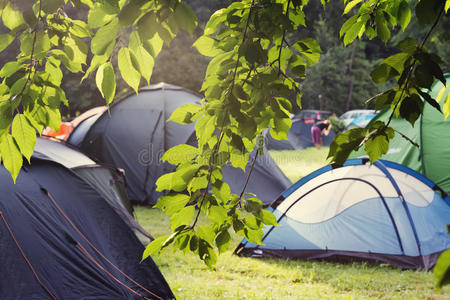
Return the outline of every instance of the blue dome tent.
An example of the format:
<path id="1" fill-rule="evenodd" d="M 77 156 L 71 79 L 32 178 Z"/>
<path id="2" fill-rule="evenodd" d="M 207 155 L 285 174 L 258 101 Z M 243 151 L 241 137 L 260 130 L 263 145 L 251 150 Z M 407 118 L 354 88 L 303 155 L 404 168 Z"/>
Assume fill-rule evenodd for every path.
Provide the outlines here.
<path id="1" fill-rule="evenodd" d="M 328 165 L 306 176 L 290 187 L 272 204 L 271 209 L 275 215 L 280 226 L 271 226 L 266 229 L 262 241 L 264 245 L 257 245 L 243 240 L 236 250 L 238 255 L 271 256 L 287 258 L 345 260 L 363 260 L 388 263 L 404 268 L 414 269 L 418 268 L 429 269 L 434 265 L 439 254 L 450 247 L 450 237 L 445 226 L 450 222 L 450 199 L 445 192 L 427 178 L 408 168 L 392 162 L 379 160 L 371 166 L 366 159 L 351 159 L 342 166 Z"/>

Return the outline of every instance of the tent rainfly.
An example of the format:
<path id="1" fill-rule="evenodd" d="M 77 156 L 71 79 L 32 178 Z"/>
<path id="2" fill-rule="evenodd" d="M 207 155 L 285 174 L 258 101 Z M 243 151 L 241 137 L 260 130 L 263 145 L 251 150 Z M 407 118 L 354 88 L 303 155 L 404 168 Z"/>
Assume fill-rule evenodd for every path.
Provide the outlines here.
<path id="1" fill-rule="evenodd" d="M 76 135 L 76 142 L 70 136 L 69 141 L 80 148 L 86 154 L 108 164 L 116 166 L 125 170 L 129 199 L 135 203 L 148 204 L 154 205 L 161 193 L 157 192 L 155 183 L 160 176 L 174 170 L 174 166 L 160 161 L 160 157 L 171 147 L 185 143 L 196 147 L 195 124 L 183 125 L 167 121 L 175 109 L 186 104 L 200 104 L 202 98 L 194 93 L 177 86 L 161 83 L 141 89 L 139 94 L 130 96 L 111 106 L 110 111 L 88 119 L 79 125 L 71 135 Z M 267 153 L 257 159 L 251 178 L 246 191 L 257 195 L 265 204 L 269 204 L 281 194 L 291 183 Z M 230 184 L 231 192 L 239 194 L 244 184 L 244 171 L 227 165 L 223 170 L 224 178 Z M 90 123 L 91 118 L 95 119 Z"/>
<path id="2" fill-rule="evenodd" d="M 58 163 L 69 169 L 75 173 L 80 177 L 99 193 L 133 231 L 137 234 L 139 233 L 153 241 L 153 237 L 133 218 L 133 208 L 126 194 L 125 183 L 125 179 L 122 172 L 115 168 L 104 165 L 98 164 L 82 153 L 69 145 L 58 140 L 43 138 L 38 137 L 34 151 L 33 157 L 51 161 Z"/>
<path id="3" fill-rule="evenodd" d="M 265 256 L 305 259 L 321 259 L 345 261 L 360 260 L 389 263 L 400 267 L 414 269 L 418 268 L 429 269 L 434 265 L 439 254 L 450 247 L 450 237 L 446 228 L 450 214 L 450 197 L 429 179 L 406 167 L 392 162 L 379 160 L 371 166 L 366 159 L 349 160 L 341 167 L 330 165 L 324 167 L 303 178 L 286 190 L 272 205 L 270 209 L 275 215 L 280 226 L 271 226 L 265 229 L 262 246 L 243 240 L 236 250 L 238 255 Z"/>
<path id="4" fill-rule="evenodd" d="M 14 184 L 8 171 L 0 164 L 0 263 L 2 270 L 0 274 L 0 299 L 170 299 L 174 297 L 168 285 L 154 262 L 149 258 L 141 262 L 141 258 L 144 248 L 137 238 L 102 195 L 68 168 L 40 154 L 32 156 L 31 164 L 25 164 Z"/>
<path id="5" fill-rule="evenodd" d="M 423 113 L 413 126 L 405 119 L 393 117 L 390 124 L 394 128 L 399 132 L 405 135 L 420 147 L 417 147 L 397 133 L 390 143 L 389 151 L 382 158 L 388 160 L 407 166 L 416 171 L 429 178 L 450 195 L 450 118 L 445 119 L 444 115 L 435 108 L 431 106 L 428 102 L 424 101 Z M 440 93 L 442 99 L 439 103 L 443 111 L 444 101 L 450 91 L 450 84 L 445 87 L 440 81 L 436 81 L 429 92 L 430 96 L 436 99 Z M 381 112 L 373 118 L 371 122 L 380 121 L 387 121 L 393 110 L 389 108 Z M 352 158 L 362 157 L 366 155 L 362 149 L 360 151 L 354 152 L 349 156 Z M 448 84 L 450 81 L 450 74 L 445 75 Z"/>

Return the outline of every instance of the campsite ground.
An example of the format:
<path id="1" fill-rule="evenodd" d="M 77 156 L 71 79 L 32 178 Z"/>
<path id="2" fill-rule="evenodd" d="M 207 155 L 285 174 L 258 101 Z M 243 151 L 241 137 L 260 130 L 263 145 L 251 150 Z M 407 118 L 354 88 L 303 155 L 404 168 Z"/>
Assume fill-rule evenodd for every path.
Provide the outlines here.
<path id="1" fill-rule="evenodd" d="M 231 254 L 242 238 L 234 235 L 231 249 L 219 257 L 216 271 L 211 271 L 194 255 L 190 253 L 185 255 L 181 252 L 169 249 L 154 258 L 178 299 L 223 299 L 227 298 L 238 299 L 374 299 L 383 298 L 406 299 L 450 299 L 450 286 L 445 287 L 440 293 L 434 289 L 434 280 L 432 272 L 404 271 L 386 265 L 372 266 L 360 263 L 346 264 L 347 265 L 321 262 L 290 261 L 281 259 L 258 259 L 238 257 Z M 317 149 L 311 148 L 303 151 L 277 151 L 270 153 L 291 180 L 297 180 L 325 164 L 328 148 Z M 169 218 L 158 210 L 145 207 L 136 207 L 136 215 L 139 222 L 156 237 L 169 233 Z"/>

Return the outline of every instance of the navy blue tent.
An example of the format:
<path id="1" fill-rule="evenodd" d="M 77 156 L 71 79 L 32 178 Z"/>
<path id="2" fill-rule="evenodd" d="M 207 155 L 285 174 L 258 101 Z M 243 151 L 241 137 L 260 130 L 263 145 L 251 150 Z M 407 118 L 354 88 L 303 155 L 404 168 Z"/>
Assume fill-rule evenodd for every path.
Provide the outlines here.
<path id="1" fill-rule="evenodd" d="M 103 197 L 89 184 L 69 169 L 40 155 L 32 156 L 31 165 L 25 164 L 14 185 L 10 173 L 0 164 L 0 267 L 0 299 L 166 299 L 174 297 L 164 278 L 151 258 L 140 261 L 144 248 L 130 228 Z"/>
<path id="2" fill-rule="evenodd" d="M 139 94 L 132 95 L 111 106 L 110 111 L 86 120 L 75 129 L 68 141 L 74 143 L 86 154 L 108 164 L 124 169 L 126 175 L 128 196 L 130 200 L 136 203 L 154 205 L 161 193 L 156 191 L 156 181 L 161 175 L 174 171 L 174 166 L 160 161 L 161 156 L 170 148 L 183 143 L 196 146 L 195 124 L 182 125 L 174 122 L 167 122 L 173 111 L 184 104 L 201 104 L 201 96 L 180 87 L 163 83 L 146 87 L 141 89 Z M 253 170 L 252 176 L 245 191 L 255 194 L 267 205 L 274 199 L 280 195 L 291 183 L 274 162 L 266 151 L 263 155 L 258 157 Z M 239 194 L 245 182 L 245 174 L 241 169 L 225 166 L 223 171 L 224 180 L 228 182 L 233 193 Z M 247 167 L 247 172 L 251 166 L 250 162 Z"/>
<path id="3" fill-rule="evenodd" d="M 288 140 L 277 140 L 272 137 L 268 131 L 265 137 L 265 143 L 268 150 L 292 150 L 303 149 L 314 146 L 312 141 L 311 130 L 313 124 L 308 124 L 301 120 L 293 120 L 292 125 L 288 133 Z M 336 134 L 332 129 L 329 134 L 330 135 L 326 136 L 322 135 L 323 141 L 323 146 L 329 146 L 333 140 Z"/>
<path id="4" fill-rule="evenodd" d="M 439 254 L 450 247 L 450 237 L 445 226 L 449 223 L 450 209 L 450 199 L 445 192 L 424 176 L 404 166 L 387 161 L 377 161 L 371 166 L 366 159 L 354 159 L 348 161 L 341 167 L 330 165 L 322 168 L 303 178 L 289 188 L 272 205 L 270 209 L 275 215 L 280 226 L 271 226 L 266 229 L 262 241 L 264 245 L 257 245 L 243 240 L 236 250 L 239 255 L 272 256 L 288 258 L 340 260 L 362 260 L 384 262 L 404 268 L 417 268 L 430 269 L 434 264 Z"/>
<path id="5" fill-rule="evenodd" d="M 139 233 L 153 241 L 153 237 L 143 229 L 133 216 L 133 208 L 127 196 L 125 186 L 125 179 L 122 172 L 115 168 L 97 163 L 73 147 L 61 141 L 38 137 L 36 143 L 33 155 L 34 158 L 39 158 L 55 162 L 60 164 L 74 172 L 98 192 L 124 221 L 139 237 Z"/>

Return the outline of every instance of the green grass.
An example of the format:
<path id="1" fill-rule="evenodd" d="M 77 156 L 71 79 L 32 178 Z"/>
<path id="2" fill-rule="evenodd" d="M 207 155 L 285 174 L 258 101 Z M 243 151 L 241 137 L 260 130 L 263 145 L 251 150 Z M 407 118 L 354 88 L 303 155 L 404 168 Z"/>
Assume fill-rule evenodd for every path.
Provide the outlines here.
<path id="1" fill-rule="evenodd" d="M 170 248 L 158 256 L 153 257 L 178 299 L 387 299 L 450 299 L 450 287 L 446 287 L 439 293 L 434 288 L 434 279 L 431 272 L 413 271 L 403 271 L 386 265 L 374 266 L 359 263 L 347 264 L 340 264 L 321 262 L 311 262 L 275 259 L 259 259 L 239 257 L 231 254 L 241 239 L 235 235 L 230 250 L 219 257 L 216 271 L 211 271 L 200 261 L 196 255 L 189 253 L 185 255 L 180 251 L 176 251 Z M 136 207 L 136 216 L 141 224 L 156 237 L 169 233 L 169 219 L 158 210 L 145 207 Z"/>
<path id="2" fill-rule="evenodd" d="M 329 147 L 322 147 L 318 149 L 311 147 L 304 150 L 295 150 L 273 151 L 269 152 L 273 159 L 278 164 L 280 168 L 291 181 L 295 182 L 310 173 L 327 164 L 327 158 Z"/>
<path id="3" fill-rule="evenodd" d="M 176 251 L 170 248 L 158 256 L 153 257 L 178 299 L 443 299 L 450 299 L 450 286 L 445 287 L 440 293 L 434 289 L 435 281 L 431 272 L 413 271 L 404 271 L 385 265 L 373 266 L 361 263 L 343 264 L 294 260 L 244 258 L 232 254 L 242 238 L 234 235 L 231 249 L 219 257 L 216 271 L 210 271 L 196 255 L 189 253 L 185 255 L 180 251 Z M 302 151 L 270 151 L 271 155 L 290 179 L 295 181 L 326 164 L 327 148 L 318 150 L 312 148 Z M 169 233 L 169 218 L 158 210 L 145 207 L 136 207 L 135 212 L 138 220 L 155 238 Z M 206 221 L 201 219 L 201 224 Z"/>

